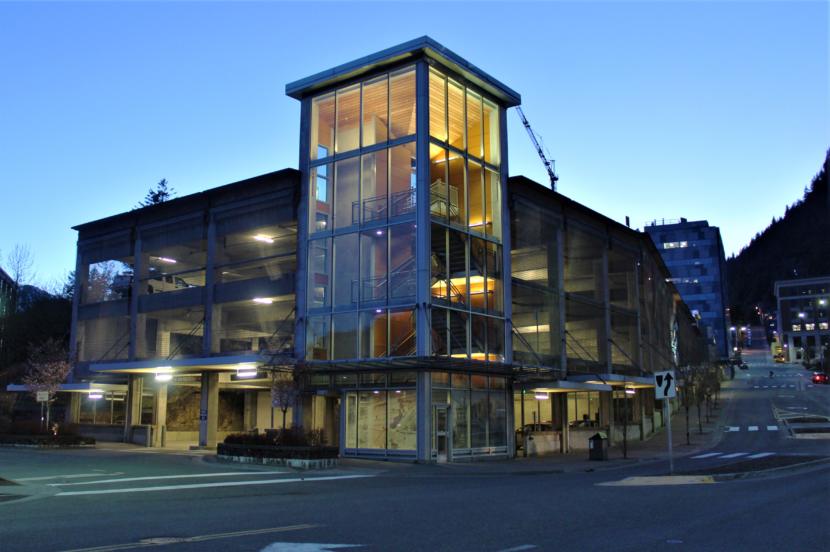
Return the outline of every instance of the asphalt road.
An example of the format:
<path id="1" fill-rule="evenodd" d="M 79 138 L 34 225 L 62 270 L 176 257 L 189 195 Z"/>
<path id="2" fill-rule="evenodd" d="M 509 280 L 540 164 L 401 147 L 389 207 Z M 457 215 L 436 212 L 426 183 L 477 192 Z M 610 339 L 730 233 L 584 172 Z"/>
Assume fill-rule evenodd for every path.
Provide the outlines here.
<path id="1" fill-rule="evenodd" d="M 742 479 L 715 481 L 708 477 L 666 478 L 666 462 L 648 462 L 589 472 L 565 472 L 541 469 L 514 472 L 400 464 L 365 463 L 329 471 L 303 474 L 290 470 L 219 464 L 198 453 L 170 453 L 104 445 L 97 450 L 51 451 L 0 449 L 0 477 L 18 483 L 0 486 L 0 493 L 27 497 L 0 503 L 0 551 L 159 549 L 163 550 L 284 551 L 338 550 L 320 544 L 360 546 L 364 550 L 454 550 L 469 551 L 572 550 L 646 551 L 681 550 L 821 551 L 830 549 L 830 530 L 823 519 L 830 496 L 830 463 L 766 472 Z M 830 440 L 793 438 L 780 418 L 782 410 L 827 415 L 829 386 L 810 387 L 803 367 L 776 365 L 774 378 L 768 378 L 769 366 L 759 354 L 728 386 L 722 417 L 725 430 L 717 446 L 676 459 L 679 472 L 729 471 L 732 466 L 769 462 L 769 458 L 827 456 Z M 747 457 L 772 452 L 753 461 Z"/>

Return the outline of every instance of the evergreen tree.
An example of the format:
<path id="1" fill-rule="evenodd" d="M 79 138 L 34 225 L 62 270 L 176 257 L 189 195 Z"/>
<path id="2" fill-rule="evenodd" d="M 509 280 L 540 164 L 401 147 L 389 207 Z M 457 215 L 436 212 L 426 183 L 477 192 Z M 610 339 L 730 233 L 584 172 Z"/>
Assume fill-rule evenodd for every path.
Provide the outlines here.
<path id="1" fill-rule="evenodd" d="M 159 204 L 169 200 L 173 198 L 175 194 L 175 190 L 171 187 L 168 187 L 168 183 L 166 179 L 161 179 L 153 190 L 153 187 L 148 191 L 143 201 L 139 202 L 138 208 Z"/>

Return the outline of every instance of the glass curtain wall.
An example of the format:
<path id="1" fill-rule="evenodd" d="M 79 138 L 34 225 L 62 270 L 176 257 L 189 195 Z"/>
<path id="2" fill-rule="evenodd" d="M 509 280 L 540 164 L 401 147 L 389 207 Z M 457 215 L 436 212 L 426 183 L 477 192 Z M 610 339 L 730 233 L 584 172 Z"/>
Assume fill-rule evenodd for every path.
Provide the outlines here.
<path id="1" fill-rule="evenodd" d="M 432 375 L 433 404 L 446 402 L 451 406 L 452 418 L 452 436 L 453 458 L 469 456 L 486 455 L 507 453 L 507 395 L 505 378 L 492 376 L 461 374 L 449 374 L 435 371 Z"/>
<path id="2" fill-rule="evenodd" d="M 501 211 L 501 188 L 499 172 L 499 110 L 497 105 L 476 91 L 431 67 L 429 71 L 429 167 L 429 207 L 431 219 L 431 277 L 430 281 L 432 354 L 487 361 L 502 361 L 504 356 L 503 320 L 503 289 Z"/>
<path id="3" fill-rule="evenodd" d="M 604 368 L 607 363 L 608 347 L 605 325 L 606 318 L 604 297 L 605 291 L 603 280 L 605 245 L 600 237 L 571 225 L 565 230 L 564 279 L 566 298 L 566 340 L 569 368 L 576 370 Z"/>
<path id="4" fill-rule="evenodd" d="M 337 360 L 414 355 L 415 250 L 416 158 L 416 120 L 415 67 L 411 66 L 370 78 L 311 99 L 310 146 L 308 285 L 307 358 L 317 360 Z"/>
<path id="5" fill-rule="evenodd" d="M 361 374 L 359 379 L 353 376 L 348 380 L 344 379 L 340 384 L 351 385 L 352 389 L 345 391 L 345 455 L 365 455 L 414 457 L 417 445 L 417 406 L 415 385 L 416 377 L 413 372 L 399 372 L 390 374 L 376 373 Z"/>

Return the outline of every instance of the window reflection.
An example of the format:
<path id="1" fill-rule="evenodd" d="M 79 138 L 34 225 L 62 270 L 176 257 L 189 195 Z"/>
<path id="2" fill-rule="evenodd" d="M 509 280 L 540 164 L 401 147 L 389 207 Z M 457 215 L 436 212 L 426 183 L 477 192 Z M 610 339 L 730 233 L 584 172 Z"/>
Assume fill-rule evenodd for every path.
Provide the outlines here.
<path id="1" fill-rule="evenodd" d="M 416 130 L 415 69 L 411 68 L 390 75 L 390 140 L 415 134 Z"/>
<path id="2" fill-rule="evenodd" d="M 335 106 L 335 101 L 334 94 L 332 93 L 317 97 L 312 100 L 311 111 L 311 122 L 310 127 L 311 137 L 310 142 L 311 146 L 310 153 L 311 160 L 325 158 L 333 154 L 334 148 L 334 132 L 335 124 L 334 120 Z"/>
<path id="3" fill-rule="evenodd" d="M 346 152 L 356 149 L 359 145 L 360 96 L 360 85 L 355 85 L 348 88 L 341 89 L 336 92 L 336 139 L 335 146 L 338 153 Z"/>
<path id="4" fill-rule="evenodd" d="M 430 118 L 429 123 L 430 135 L 443 142 L 447 140 L 446 103 L 446 78 L 432 68 L 429 74 L 429 94 Z"/>
<path id="5" fill-rule="evenodd" d="M 386 141 L 388 132 L 388 76 L 384 75 L 376 79 L 363 83 L 363 116 L 362 141 L 363 147 Z"/>

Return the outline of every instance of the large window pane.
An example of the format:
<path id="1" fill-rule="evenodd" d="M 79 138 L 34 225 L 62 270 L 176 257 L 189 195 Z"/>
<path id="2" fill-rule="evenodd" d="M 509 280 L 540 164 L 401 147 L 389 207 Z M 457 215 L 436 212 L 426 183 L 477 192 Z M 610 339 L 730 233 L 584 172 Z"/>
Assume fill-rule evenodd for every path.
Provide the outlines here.
<path id="1" fill-rule="evenodd" d="M 417 181 L 415 143 L 413 142 L 398 146 L 390 149 L 391 161 L 390 176 L 390 216 L 398 216 L 414 212 L 415 204 L 415 193 Z"/>
<path id="2" fill-rule="evenodd" d="M 487 359 L 486 354 L 487 322 L 487 318 L 479 315 L 471 315 L 471 359 L 483 361 Z"/>
<path id="3" fill-rule="evenodd" d="M 85 320 L 78 320 L 77 329 L 77 342 L 78 360 L 96 362 L 128 358 L 130 341 L 130 316 L 97 317 Z"/>
<path id="4" fill-rule="evenodd" d="M 487 324 L 488 360 L 494 362 L 504 362 L 504 323 L 502 319 L 487 317 Z"/>
<path id="5" fill-rule="evenodd" d="M 484 175 L 485 191 L 485 226 L 486 234 L 501 241 L 502 237 L 501 220 L 501 188 L 499 174 L 487 168 Z"/>
<path id="6" fill-rule="evenodd" d="M 484 158 L 486 162 L 495 165 L 499 165 L 500 161 L 499 117 L 499 112 L 498 108 L 494 103 L 484 100 L 483 107 L 483 122 Z"/>
<path id="7" fill-rule="evenodd" d="M 466 234 L 450 229 L 448 232 L 448 250 L 447 254 L 449 262 L 450 290 L 449 289 L 451 303 L 460 307 L 468 304 L 467 260 L 467 245 L 468 239 Z"/>
<path id="8" fill-rule="evenodd" d="M 469 448 L 470 444 L 469 433 L 470 426 L 469 421 L 469 391 L 465 389 L 453 389 L 451 392 L 451 406 L 453 414 L 453 426 L 452 430 L 453 444 L 453 449 L 464 449 Z"/>
<path id="9" fill-rule="evenodd" d="M 310 131 L 311 133 L 310 146 L 310 159 L 321 159 L 332 155 L 334 147 L 334 132 L 335 124 L 334 120 L 335 102 L 334 93 L 312 99 Z"/>
<path id="10" fill-rule="evenodd" d="M 390 77 L 390 113 L 391 117 L 390 134 L 390 140 L 416 134 L 416 112 L 415 69 L 411 68 L 398 73 L 393 73 Z"/>
<path id="11" fill-rule="evenodd" d="M 389 292 L 391 300 L 414 300 L 415 294 L 415 265 L 416 231 L 415 225 L 408 223 L 389 227 L 390 235 L 390 251 Z"/>
<path id="12" fill-rule="evenodd" d="M 337 120 L 336 135 L 336 151 L 340 153 L 353 150 L 359 147 L 360 95 L 360 89 L 359 84 L 336 91 L 336 116 Z"/>
<path id="13" fill-rule="evenodd" d="M 471 160 L 468 164 L 468 183 L 469 205 L 469 225 L 470 231 L 474 232 L 485 233 L 485 213 L 484 211 L 485 203 L 483 183 L 483 173 L 481 165 Z"/>
<path id="14" fill-rule="evenodd" d="M 443 148 L 430 143 L 430 210 L 432 217 L 445 222 L 448 220 L 449 210 L 449 200 L 447 168 L 447 151 Z"/>
<path id="15" fill-rule="evenodd" d="M 416 431 L 417 411 L 416 392 L 412 390 L 403 390 L 399 389 L 388 391 L 388 448 L 394 450 L 415 450 L 417 446 L 417 436 Z"/>
<path id="16" fill-rule="evenodd" d="M 446 79 L 436 71 L 431 69 L 429 75 L 429 91 L 430 95 L 429 99 L 430 113 L 430 135 L 441 141 L 447 141 L 446 104 Z"/>
<path id="17" fill-rule="evenodd" d="M 433 356 L 445 356 L 449 354 L 447 339 L 448 324 L 447 319 L 448 314 L 445 309 L 431 308 L 431 351 Z"/>
<path id="18" fill-rule="evenodd" d="M 466 188 L 464 158 L 457 154 L 451 152 L 448 162 L 449 168 L 448 172 L 449 180 L 449 205 L 448 210 L 450 223 L 466 227 L 467 223 L 466 203 Z"/>
<path id="19" fill-rule="evenodd" d="M 599 301 L 603 300 L 602 274 L 603 270 L 603 252 L 606 246 L 601 239 L 591 234 L 569 226 L 565 234 L 565 290 L 569 295 L 587 298 Z"/>
<path id="20" fill-rule="evenodd" d="M 309 240 L 309 257 L 307 303 L 309 308 L 317 308 L 331 305 L 330 291 L 331 279 L 331 238 Z"/>
<path id="21" fill-rule="evenodd" d="M 463 150 L 465 147 L 465 133 L 466 127 L 464 109 L 465 102 L 463 88 L 458 84 L 449 79 L 448 84 L 448 124 L 449 144 L 454 147 Z"/>
<path id="22" fill-rule="evenodd" d="M 360 275 L 360 300 L 364 303 L 377 303 L 381 304 L 387 301 L 388 282 L 387 243 L 387 230 L 381 228 L 361 233 L 361 249 L 360 256 L 361 260 Z"/>
<path id="23" fill-rule="evenodd" d="M 321 316 L 312 316 L 307 319 L 306 330 L 306 360 L 330 360 L 330 315 L 323 315 Z"/>
<path id="24" fill-rule="evenodd" d="M 390 339 L 390 356 L 412 356 L 416 354 L 416 333 L 415 310 L 404 310 L 402 311 L 390 311 L 389 317 Z"/>
<path id="25" fill-rule="evenodd" d="M 471 395 L 470 422 L 470 435 L 472 448 L 482 448 L 487 446 L 488 428 L 488 405 L 488 392 L 485 390 L 480 391 L 472 390 Z"/>
<path id="26" fill-rule="evenodd" d="M 487 289 L 487 310 L 492 313 L 499 313 L 503 312 L 502 263 L 502 250 L 501 246 L 487 241 L 487 275 L 486 279 Z"/>
<path id="27" fill-rule="evenodd" d="M 507 446 L 506 426 L 507 422 L 506 399 L 505 392 L 500 390 L 495 391 L 491 390 L 489 396 L 488 428 L 489 432 L 489 447 Z"/>
<path id="28" fill-rule="evenodd" d="M 377 390 L 375 391 L 359 391 L 358 420 L 358 448 L 386 449 L 386 391 Z"/>
<path id="29" fill-rule="evenodd" d="M 81 303 L 86 304 L 120 300 L 129 298 L 133 281 L 133 256 L 120 259 L 113 259 L 90 263 L 86 265 L 86 273 L 82 275 L 83 279 L 81 298 Z"/>
<path id="30" fill-rule="evenodd" d="M 358 345 L 358 338 L 357 313 L 342 313 L 332 315 L 332 332 L 333 336 L 332 343 L 332 359 L 336 360 L 341 359 L 353 359 L 358 357 L 357 349 Z"/>
<path id="31" fill-rule="evenodd" d="M 142 234 L 141 295 L 173 292 L 205 285 L 206 243 L 204 236 L 204 227 L 199 221 L 189 220 L 155 229 Z"/>
<path id="32" fill-rule="evenodd" d="M 309 230 L 311 233 L 321 231 L 331 230 L 332 227 L 331 222 L 333 202 L 333 165 L 328 164 L 311 168 L 310 177 Z"/>
<path id="33" fill-rule="evenodd" d="M 385 309 L 377 309 L 373 310 L 360 312 L 360 358 L 381 358 L 387 356 L 387 313 Z"/>
<path id="34" fill-rule="evenodd" d="M 449 342 L 450 355 L 457 358 L 468 358 L 468 314 L 464 312 L 452 310 L 449 313 Z"/>
<path id="35" fill-rule="evenodd" d="M 360 160 L 357 156 L 349 159 L 338 161 L 335 165 L 335 228 L 341 228 L 359 224 L 359 180 Z"/>
<path id="36" fill-rule="evenodd" d="M 446 242 L 447 228 L 436 224 L 432 224 L 431 229 L 431 278 L 430 282 L 431 290 L 431 295 L 433 303 L 447 303 L 449 295 L 449 282 L 447 258 L 447 247 Z"/>
<path id="37" fill-rule="evenodd" d="M 387 76 L 386 75 L 363 84 L 363 147 L 386 141 L 388 130 L 388 86 Z"/>
<path id="38" fill-rule="evenodd" d="M 358 248 L 359 236 L 356 232 L 334 237 L 334 307 L 352 306 L 356 308 L 358 301 L 358 286 L 359 252 Z"/>
<path id="39" fill-rule="evenodd" d="M 483 158 L 482 127 L 482 108 L 481 97 L 474 93 L 467 91 L 467 145 L 468 153 L 478 158 Z"/>
<path id="40" fill-rule="evenodd" d="M 486 282 L 487 244 L 483 239 L 476 237 L 472 237 L 470 243 L 470 305 L 473 310 L 477 310 L 482 312 L 487 309 L 489 289 Z"/>
<path id="41" fill-rule="evenodd" d="M 388 209 L 388 183 L 388 150 L 384 150 L 362 156 L 361 184 L 362 190 L 362 211 L 360 215 L 364 223 L 386 220 Z"/>
<path id="42" fill-rule="evenodd" d="M 356 392 L 351 392 L 346 394 L 346 421 L 345 425 L 346 435 L 346 439 L 345 448 L 357 448 L 357 401 L 358 397 Z"/>

